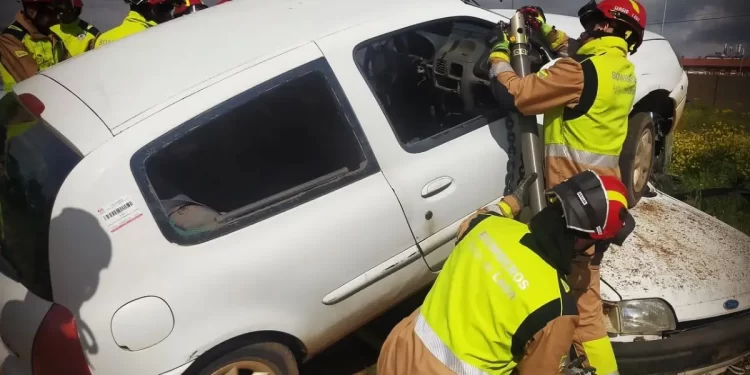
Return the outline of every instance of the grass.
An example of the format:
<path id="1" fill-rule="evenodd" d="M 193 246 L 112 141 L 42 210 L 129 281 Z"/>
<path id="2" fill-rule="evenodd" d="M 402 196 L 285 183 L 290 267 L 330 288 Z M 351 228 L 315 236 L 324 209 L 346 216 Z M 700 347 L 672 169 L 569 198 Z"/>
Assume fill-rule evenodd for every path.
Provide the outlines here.
<path id="1" fill-rule="evenodd" d="M 663 189 L 670 194 L 676 191 L 685 191 L 692 192 L 685 198 L 686 202 L 708 213 L 750 235 L 750 202 L 746 197 L 736 192 L 714 196 L 704 195 L 705 189 L 725 188 L 750 190 L 750 113 L 737 113 L 730 110 L 720 110 L 694 106 L 688 106 L 675 132 L 671 163 L 669 173 L 676 177 Z"/>

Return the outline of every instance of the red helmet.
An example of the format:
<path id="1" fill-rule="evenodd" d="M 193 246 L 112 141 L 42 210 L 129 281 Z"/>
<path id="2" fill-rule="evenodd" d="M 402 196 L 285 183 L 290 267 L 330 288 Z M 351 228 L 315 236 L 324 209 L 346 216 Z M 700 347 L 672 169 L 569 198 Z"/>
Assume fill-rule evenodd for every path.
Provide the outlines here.
<path id="1" fill-rule="evenodd" d="M 578 174 L 559 184 L 546 192 L 547 196 L 560 201 L 562 206 L 568 228 L 588 235 L 591 239 L 603 241 L 611 241 L 620 246 L 633 230 L 636 223 L 628 211 L 627 192 L 625 185 L 616 177 L 608 176 L 600 176 L 589 170 Z"/>
<path id="2" fill-rule="evenodd" d="M 73 7 L 76 8 L 83 8 L 83 1 L 81 0 L 72 0 Z"/>
<path id="3" fill-rule="evenodd" d="M 591 0 L 578 11 L 578 15 L 582 25 L 587 29 L 602 18 L 609 20 L 620 22 L 633 33 L 632 34 L 626 33 L 625 38 L 631 46 L 631 53 L 635 53 L 643 41 L 643 37 L 647 23 L 647 15 L 645 7 L 639 2 L 635 0 L 602 0 L 597 4 L 596 0 Z"/>

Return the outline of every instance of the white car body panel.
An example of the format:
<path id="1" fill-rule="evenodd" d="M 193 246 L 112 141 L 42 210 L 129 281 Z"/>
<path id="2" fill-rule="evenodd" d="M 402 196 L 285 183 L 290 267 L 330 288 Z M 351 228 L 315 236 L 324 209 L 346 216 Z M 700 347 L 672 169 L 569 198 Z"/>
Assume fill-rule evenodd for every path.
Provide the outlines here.
<path id="1" fill-rule="evenodd" d="M 97 374 L 158 374 L 192 360 L 208 349 L 242 333 L 267 330 L 290 333 L 309 345 L 309 353 L 316 353 L 389 306 L 411 293 L 434 277 L 417 256 L 400 272 L 333 306 L 321 303 L 326 295 L 400 251 L 418 252 L 395 195 L 380 172 L 329 194 L 241 230 L 202 244 L 184 247 L 168 243 L 155 224 L 130 171 L 130 156 L 150 139 L 200 112 L 226 95 L 232 96 L 268 78 L 321 56 L 314 44 L 309 44 L 203 90 L 164 110 L 112 140 L 108 146 L 92 153 L 68 177 L 57 198 L 52 218 L 65 218 L 66 209 L 94 213 L 101 207 L 127 194 L 145 215 L 112 235 L 99 228 L 100 238 L 83 234 L 93 232 L 92 225 L 81 225 L 83 219 L 69 216 L 73 221 L 53 219 L 50 242 L 57 246 L 50 256 L 56 302 L 78 313 L 77 318 L 97 333 L 98 351 L 86 353 Z M 146 350 L 131 352 L 119 348 L 111 337 L 110 328 L 112 314 L 129 301 L 148 295 L 156 296 L 167 302 L 175 317 L 175 329 L 164 341 Z M 109 249 L 111 253 L 88 263 L 74 262 L 86 253 L 101 252 Z M 98 285 L 81 285 L 83 279 L 96 279 L 101 268 Z M 222 292 L 206 287 L 206 280 L 214 280 Z M 330 237 L 329 226 L 346 235 Z M 352 210 L 367 210 L 367 215 L 351 216 Z M 266 284 L 275 286 L 273 296 L 265 293 Z M 93 290 L 94 296 L 80 296 L 80 290 Z M 255 302 L 260 294 L 269 297 L 261 305 Z M 373 206 L 362 201 L 362 196 L 379 203 Z M 193 277 L 186 270 L 200 271 L 200 277 Z M 93 170 L 102 171 L 96 177 L 85 172 Z M 332 267 L 332 259 L 341 264 L 347 267 Z M 279 272 L 279 261 L 286 265 L 284 272 Z M 304 306 L 305 314 L 298 314 L 300 306 Z M 315 324 L 310 324 L 309 316 L 315 316 Z M 125 369 L 117 363 L 130 363 Z M 215 316 L 211 321 L 202 316 Z"/>
<path id="2" fill-rule="evenodd" d="M 46 121 L 54 120 L 54 130 L 64 137 L 68 141 L 68 145 L 80 155 L 86 155 L 112 138 L 111 132 L 104 126 L 102 122 L 81 100 L 60 84 L 43 75 L 38 75 L 24 81 L 24 85 L 14 90 L 16 94 L 33 93 L 45 106 L 41 118 Z"/>
<path id="3" fill-rule="evenodd" d="M 507 154 L 501 146 L 506 139 L 504 118 L 421 153 L 408 153 L 399 144 L 383 112 L 352 58 L 354 47 L 365 40 L 428 20 L 463 15 L 494 22 L 502 17 L 454 0 L 387 1 L 376 6 L 355 0 L 281 0 L 270 2 L 233 2 L 164 24 L 59 65 L 16 85 L 15 93 L 32 92 L 50 106 L 43 115 L 85 157 L 67 178 L 55 200 L 50 231 L 50 268 L 55 301 L 75 314 L 86 356 L 96 374 L 182 374 L 199 355 L 233 337 L 259 331 L 278 331 L 297 337 L 312 356 L 428 283 L 453 249 L 453 240 L 459 223 L 476 209 L 499 200 L 504 188 Z M 180 246 L 168 241 L 157 226 L 131 171 L 131 157 L 146 144 L 218 104 L 283 73 L 325 55 L 374 152 L 381 171 L 299 206 L 218 238 L 197 245 Z M 719 295 L 736 298 L 744 308 L 750 305 L 749 275 L 735 267 L 747 260 L 736 247 L 748 238 L 680 202 L 662 196 L 644 200 L 635 212 L 639 225 L 627 244 L 605 256 L 601 294 L 606 301 L 659 296 L 674 306 L 679 320 L 721 315 Z M 162 342 L 137 342 L 143 350 L 131 351 L 119 347 L 112 335 L 112 316 L 125 304 L 150 295 L 164 301 L 174 316 L 174 327 Z M 0 347 L 3 375 L 29 375 L 32 337 L 50 303 L 35 297 L 18 284 L 0 275 L 0 302 L 6 307 L 27 297 L 28 319 L 11 330 L 0 325 L 2 336 L 20 356 L 20 361 Z M 668 89 L 677 103 L 683 103 L 687 85 L 685 73 L 651 70 L 648 53 L 639 52 L 634 58 L 639 76 L 639 96 L 648 92 L 640 87 Z M 116 232 L 109 231 L 98 210 L 123 197 L 129 197 L 143 215 Z M 657 230 L 666 232 L 680 246 L 669 259 L 659 257 L 638 238 L 660 243 Z M 432 180 L 452 177 L 452 186 L 431 198 L 422 198 L 421 192 Z M 575 18 L 549 15 L 550 22 L 574 36 L 580 27 Z M 198 54 L 173 41 L 187 38 L 196 45 L 212 46 L 210 53 Z M 710 286 L 698 271 L 725 272 L 721 282 Z M 673 212 L 665 217 L 654 215 L 649 206 Z M 661 42 L 659 36 L 648 32 L 646 44 Z M 207 30 L 221 30 L 232 28 L 222 39 Z M 159 70 L 143 79 L 145 66 Z M 702 239 L 700 226 L 715 232 Z M 745 261 L 726 264 L 733 255 Z M 688 285 L 701 296 L 688 296 Z M 174 63 L 153 57 L 168 56 Z"/>
<path id="4" fill-rule="evenodd" d="M 477 209 L 499 199 L 505 186 L 505 170 L 495 166 L 507 164 L 507 135 L 505 118 L 421 153 L 409 153 L 400 146 L 382 110 L 352 58 L 352 51 L 362 42 L 381 35 L 416 24 L 442 18 L 461 16 L 469 16 L 495 23 L 500 17 L 485 11 L 456 2 L 454 7 L 429 7 L 416 14 L 396 14 L 378 22 L 332 35 L 317 41 L 340 80 L 345 91 L 366 132 L 383 172 L 399 198 L 412 231 L 421 248 L 429 267 L 434 271 L 438 271 L 453 247 L 455 230 L 462 219 Z M 425 186 L 442 177 L 449 177 L 453 182 L 447 189 L 434 196 L 423 198 L 420 194 Z M 424 217 L 430 211 L 433 215 L 429 220 Z"/>
<path id="5" fill-rule="evenodd" d="M 714 317 L 750 308 L 750 271 L 747 267 L 750 262 L 750 254 L 747 250 L 748 237 L 744 234 L 711 216 L 680 201 L 660 193 L 657 197 L 643 199 L 632 211 L 638 227 L 620 249 L 613 245 L 604 258 L 602 265 L 602 278 L 615 288 L 624 300 L 644 298 L 661 298 L 669 302 L 675 311 L 678 321 L 688 321 Z M 725 310 L 722 303 L 729 298 L 739 300 L 740 310 Z"/>

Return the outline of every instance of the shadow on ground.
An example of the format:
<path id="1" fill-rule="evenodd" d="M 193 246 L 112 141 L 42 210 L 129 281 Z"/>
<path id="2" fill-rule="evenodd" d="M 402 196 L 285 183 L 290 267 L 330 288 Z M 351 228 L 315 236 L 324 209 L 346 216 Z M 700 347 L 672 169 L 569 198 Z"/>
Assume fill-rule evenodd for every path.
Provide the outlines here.
<path id="1" fill-rule="evenodd" d="M 335 375 L 372 374 L 364 371 L 376 364 L 380 346 L 395 325 L 404 318 L 413 312 L 421 303 L 430 289 L 427 287 L 364 326 L 356 332 L 351 334 L 335 344 L 301 367 L 301 375 L 316 375 L 320 374 Z"/>

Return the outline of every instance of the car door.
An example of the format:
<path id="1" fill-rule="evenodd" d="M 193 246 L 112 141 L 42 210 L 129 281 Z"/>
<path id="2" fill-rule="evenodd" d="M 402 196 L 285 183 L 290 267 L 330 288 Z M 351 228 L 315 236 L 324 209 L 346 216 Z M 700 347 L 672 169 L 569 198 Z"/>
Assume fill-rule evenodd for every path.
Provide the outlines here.
<path id="1" fill-rule="evenodd" d="M 438 7 L 419 14 L 402 14 L 325 38 L 318 43 L 337 74 L 374 149 L 384 174 L 399 199 L 412 232 L 430 269 L 437 272 L 453 248 L 456 229 L 463 219 L 477 209 L 498 200 L 503 194 L 506 184 L 510 147 L 507 115 L 498 114 L 496 104 L 486 102 L 488 91 L 484 91 L 484 112 L 475 116 L 468 112 L 451 117 L 435 109 L 444 103 L 430 100 L 437 94 L 443 101 L 454 99 L 440 91 L 451 82 L 440 84 L 436 75 L 429 80 L 434 87 L 422 90 L 410 86 L 412 79 L 420 80 L 409 69 L 410 54 L 423 53 L 422 59 L 432 64 L 414 64 L 415 71 L 434 70 L 444 55 L 446 43 L 461 43 L 459 35 L 470 37 L 474 48 L 479 44 L 483 48 L 485 35 L 499 17 L 480 9 L 461 4 L 454 7 Z M 399 54 L 404 49 L 392 46 L 409 44 L 408 52 Z M 395 52 L 372 57 L 389 48 Z M 390 60 L 376 69 L 375 61 Z M 395 79 L 386 72 L 391 68 L 397 72 Z"/>
<path id="2" fill-rule="evenodd" d="M 90 170 L 103 170 L 86 191 L 93 208 L 128 193 L 146 218 L 134 221 L 111 238 L 113 249 L 128 249 L 126 257 L 115 258 L 102 278 L 98 293 L 112 292 L 124 303 L 149 294 L 167 301 L 176 319 L 190 324 L 176 325 L 170 336 L 171 344 L 127 354 L 129 358 L 138 355 L 177 359 L 203 347 L 249 332 L 273 330 L 297 337 L 314 353 L 336 341 L 426 283 L 432 276 L 424 266 L 398 201 L 381 170 L 372 147 L 325 57 L 313 42 L 227 77 L 164 109 L 115 139 L 116 145 L 88 156 Z M 193 226 L 168 207 L 179 193 L 218 213 L 222 227 Z M 200 278 L 179 271 L 169 283 L 162 282 L 165 268 L 200 270 Z M 164 257 L 144 264 L 142 260 L 157 252 L 165 252 Z M 134 281 L 125 270 L 138 267 L 140 276 Z M 123 285 L 128 280 L 128 290 L 106 290 L 107 286 Z M 96 314 L 95 306 L 89 302 L 84 313 Z M 133 175 L 120 171 L 130 169 Z"/>

